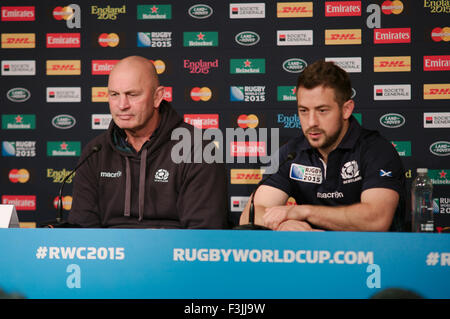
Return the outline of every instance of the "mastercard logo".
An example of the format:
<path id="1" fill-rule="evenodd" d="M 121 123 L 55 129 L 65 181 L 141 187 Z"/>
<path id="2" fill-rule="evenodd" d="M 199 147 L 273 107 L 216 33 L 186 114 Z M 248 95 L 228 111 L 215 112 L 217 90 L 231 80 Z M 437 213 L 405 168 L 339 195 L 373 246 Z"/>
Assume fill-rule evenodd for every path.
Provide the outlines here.
<path id="1" fill-rule="evenodd" d="M 62 203 L 63 209 L 68 211 L 71 210 L 72 204 L 72 196 L 63 196 L 62 199 Z M 53 199 L 53 205 L 55 209 L 58 209 L 58 197 L 55 197 L 54 201 Z"/>
<path id="2" fill-rule="evenodd" d="M 198 88 L 200 87 L 194 87 L 190 92 L 191 99 L 194 101 L 208 101 L 210 100 L 212 96 L 212 91 L 207 87 Z"/>
<path id="3" fill-rule="evenodd" d="M 8 177 L 11 182 L 14 183 L 25 183 L 29 181 L 30 177 L 30 173 L 25 169 L 12 169 L 9 173 Z"/>
<path id="4" fill-rule="evenodd" d="M 154 64 L 157 74 L 161 74 L 165 72 L 166 67 L 165 63 L 161 60 L 152 60 L 150 61 Z"/>
<path id="5" fill-rule="evenodd" d="M 446 42 L 450 41 L 450 27 L 445 27 L 443 28 L 437 27 L 432 30 L 431 35 L 432 40 L 436 42 L 444 41 Z"/>
<path id="6" fill-rule="evenodd" d="M 54 8 L 53 12 L 52 12 L 54 19 L 59 20 L 68 20 L 72 19 L 75 13 L 74 9 L 69 6 L 63 7 L 57 6 L 59 7 Z"/>
<path id="7" fill-rule="evenodd" d="M 258 126 L 259 122 L 259 120 L 257 116 L 253 114 L 247 115 L 243 114 L 238 117 L 237 122 L 238 126 L 242 128 L 254 128 Z"/>
<path id="8" fill-rule="evenodd" d="M 384 1 L 381 6 L 382 12 L 387 15 L 393 14 L 397 15 L 403 12 L 404 7 L 402 2 L 398 0 L 391 1 L 387 0 L 388 1 Z"/>
<path id="9" fill-rule="evenodd" d="M 115 33 L 103 33 L 99 35 L 98 41 L 99 45 L 103 47 L 116 47 L 119 43 L 120 40 L 118 35 Z"/>

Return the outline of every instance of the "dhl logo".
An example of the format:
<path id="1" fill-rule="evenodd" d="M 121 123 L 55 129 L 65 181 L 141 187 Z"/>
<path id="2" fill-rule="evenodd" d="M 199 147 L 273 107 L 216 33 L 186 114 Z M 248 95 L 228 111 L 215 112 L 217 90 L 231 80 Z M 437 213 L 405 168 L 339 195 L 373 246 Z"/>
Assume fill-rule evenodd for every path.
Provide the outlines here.
<path id="1" fill-rule="evenodd" d="M 424 84 L 424 99 L 450 99 L 450 84 Z"/>
<path id="2" fill-rule="evenodd" d="M 108 102 L 108 88 L 106 87 L 92 87 L 92 92 L 91 90 L 92 96 L 92 102 Z"/>
<path id="3" fill-rule="evenodd" d="M 277 3 L 277 17 L 281 18 L 298 17 L 313 17 L 313 2 L 284 2 L 282 3 Z"/>
<path id="4" fill-rule="evenodd" d="M 1 47 L 4 48 L 35 48 L 35 34 L 33 33 L 18 33 L 14 34 L 10 33 L 3 33 L 1 36 Z"/>
<path id="5" fill-rule="evenodd" d="M 47 60 L 46 69 L 47 73 L 45 74 L 50 75 L 80 75 L 81 73 L 81 64 L 80 60 Z"/>
<path id="6" fill-rule="evenodd" d="M 340 30 L 325 30 L 325 44 L 328 45 L 354 44 L 361 44 L 362 40 L 361 35 L 361 29 L 342 29 Z"/>
<path id="7" fill-rule="evenodd" d="M 411 56 L 405 56 L 403 57 L 374 57 L 374 72 L 411 72 Z"/>
<path id="8" fill-rule="evenodd" d="M 257 169 L 231 169 L 230 174 L 230 183 L 233 184 L 257 184 L 262 178 L 263 170 Z"/>
<path id="9" fill-rule="evenodd" d="M 356 34 L 331 34 L 331 40 L 355 40 L 357 39 L 355 35 Z"/>

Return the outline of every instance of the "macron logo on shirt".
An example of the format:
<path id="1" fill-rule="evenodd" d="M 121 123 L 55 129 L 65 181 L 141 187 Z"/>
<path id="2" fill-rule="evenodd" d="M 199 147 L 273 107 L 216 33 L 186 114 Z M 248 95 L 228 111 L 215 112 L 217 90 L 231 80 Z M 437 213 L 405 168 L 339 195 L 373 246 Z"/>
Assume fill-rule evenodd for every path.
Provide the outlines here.
<path id="1" fill-rule="evenodd" d="M 100 177 L 111 178 L 117 178 L 121 177 L 122 173 L 120 170 L 116 172 L 100 172 Z"/>

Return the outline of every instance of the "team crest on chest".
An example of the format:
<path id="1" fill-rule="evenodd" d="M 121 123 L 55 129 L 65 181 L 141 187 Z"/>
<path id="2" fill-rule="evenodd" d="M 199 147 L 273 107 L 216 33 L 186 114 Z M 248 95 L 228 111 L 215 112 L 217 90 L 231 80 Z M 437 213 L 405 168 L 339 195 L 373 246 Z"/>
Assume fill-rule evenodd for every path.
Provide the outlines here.
<path id="1" fill-rule="evenodd" d="M 343 180 L 343 184 L 345 184 L 355 182 L 361 180 L 362 178 L 360 175 L 358 164 L 354 159 L 353 161 L 349 161 L 345 163 L 341 170 L 341 176 Z"/>

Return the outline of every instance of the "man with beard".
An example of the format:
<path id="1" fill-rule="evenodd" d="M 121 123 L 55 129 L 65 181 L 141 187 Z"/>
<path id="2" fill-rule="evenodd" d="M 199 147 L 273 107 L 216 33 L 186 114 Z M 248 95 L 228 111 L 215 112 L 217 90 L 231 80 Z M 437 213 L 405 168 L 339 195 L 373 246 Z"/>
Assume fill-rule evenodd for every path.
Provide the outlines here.
<path id="1" fill-rule="evenodd" d="M 400 157 L 393 146 L 377 132 L 362 128 L 352 115 L 355 102 L 351 99 L 352 91 L 351 83 L 347 73 L 332 62 L 317 61 L 306 68 L 298 78 L 296 92 L 299 118 L 303 134 L 289 141 L 281 147 L 278 154 L 280 164 L 294 153 L 295 157 L 279 167 L 278 172 L 258 188 L 254 196 L 255 223 L 275 230 L 305 231 L 318 230 L 353 231 L 402 231 L 404 227 L 405 190 L 404 183 L 404 170 Z M 248 224 L 250 200 L 240 218 L 240 224 Z M 288 197 L 293 197 L 298 205 L 285 206 Z"/>

